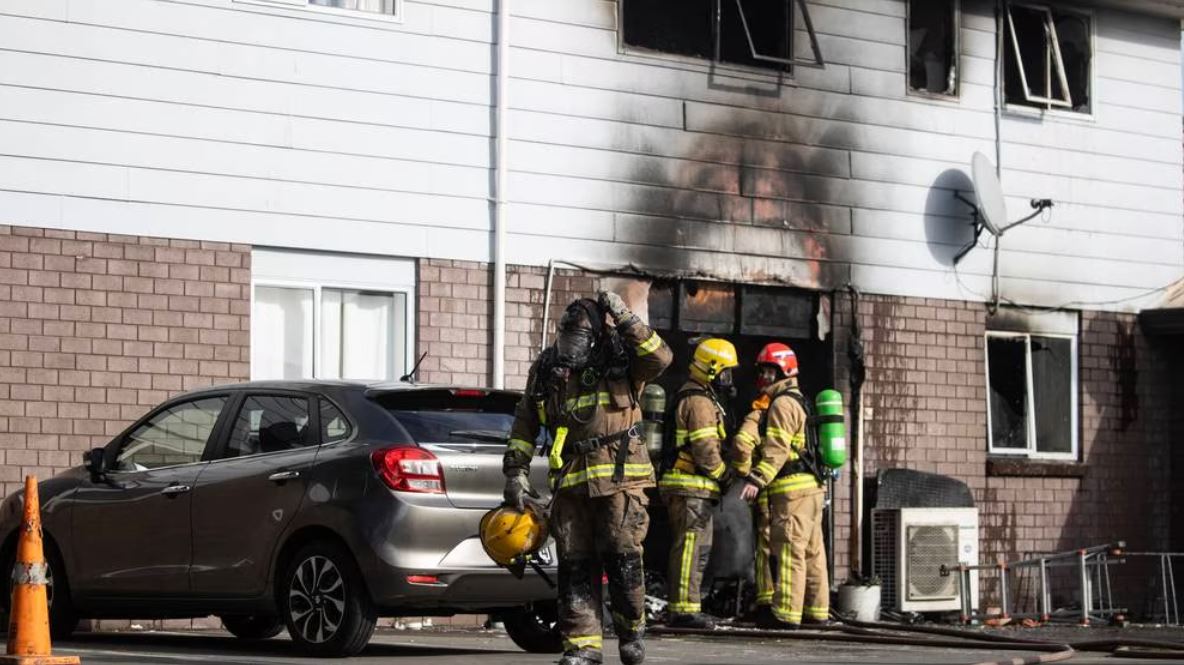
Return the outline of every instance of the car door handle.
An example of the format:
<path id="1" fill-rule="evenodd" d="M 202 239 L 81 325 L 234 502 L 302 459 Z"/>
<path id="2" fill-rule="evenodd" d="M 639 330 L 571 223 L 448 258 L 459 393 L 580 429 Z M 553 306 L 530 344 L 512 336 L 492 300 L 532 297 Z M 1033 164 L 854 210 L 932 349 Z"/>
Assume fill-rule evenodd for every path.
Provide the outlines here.
<path id="1" fill-rule="evenodd" d="M 280 483 L 290 480 L 298 479 L 301 475 L 299 471 L 291 470 L 289 471 L 285 471 L 274 473 L 268 476 L 268 480 L 273 482 Z"/>
<path id="2" fill-rule="evenodd" d="M 162 489 L 160 493 L 165 496 L 171 498 L 190 492 L 192 490 L 191 486 L 185 485 L 171 485 L 163 489 Z"/>

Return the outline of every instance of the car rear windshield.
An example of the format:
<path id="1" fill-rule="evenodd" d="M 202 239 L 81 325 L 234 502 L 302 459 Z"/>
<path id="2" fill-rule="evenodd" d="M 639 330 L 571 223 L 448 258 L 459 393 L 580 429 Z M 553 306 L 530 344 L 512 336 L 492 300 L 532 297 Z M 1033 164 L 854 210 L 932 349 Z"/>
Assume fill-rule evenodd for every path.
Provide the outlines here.
<path id="1" fill-rule="evenodd" d="M 513 413 L 519 397 L 515 393 L 459 390 L 415 390 L 378 395 L 374 398 L 391 413 L 418 443 L 505 443 L 513 423 Z"/>

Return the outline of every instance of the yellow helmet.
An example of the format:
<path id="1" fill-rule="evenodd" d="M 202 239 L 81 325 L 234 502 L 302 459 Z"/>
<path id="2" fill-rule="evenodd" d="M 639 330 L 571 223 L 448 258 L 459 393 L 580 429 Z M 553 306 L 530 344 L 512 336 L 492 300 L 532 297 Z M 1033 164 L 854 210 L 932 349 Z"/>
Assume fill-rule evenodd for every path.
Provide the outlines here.
<path id="1" fill-rule="evenodd" d="M 525 511 L 521 512 L 512 507 L 504 506 L 487 512 L 482 518 L 480 524 L 480 539 L 484 549 L 491 559 L 500 565 L 508 567 L 522 561 L 525 556 L 537 552 L 545 543 L 548 531 L 546 518 L 540 509 L 528 503 Z"/>
<path id="2" fill-rule="evenodd" d="M 696 347 L 690 367 L 690 374 L 697 380 L 705 384 L 710 383 L 724 370 L 738 366 L 738 359 L 736 350 L 733 344 L 725 339 L 712 338 L 703 341 Z"/>

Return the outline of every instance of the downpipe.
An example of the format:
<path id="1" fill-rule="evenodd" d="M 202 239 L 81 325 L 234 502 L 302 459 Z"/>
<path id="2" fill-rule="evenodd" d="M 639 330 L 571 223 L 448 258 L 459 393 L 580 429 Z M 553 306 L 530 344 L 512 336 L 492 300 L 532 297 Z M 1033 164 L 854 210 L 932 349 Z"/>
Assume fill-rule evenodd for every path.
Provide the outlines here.
<path id="1" fill-rule="evenodd" d="M 495 87 L 496 102 L 495 119 L 494 218 L 494 237 L 493 248 L 494 260 L 492 342 L 492 384 L 495 389 L 502 389 L 505 385 L 506 288 L 506 264 L 505 253 L 507 230 L 507 159 L 508 139 L 506 135 L 508 103 L 509 31 L 510 0 L 499 0 L 497 20 L 497 73 Z"/>
<path id="2" fill-rule="evenodd" d="M 849 541 L 851 568 L 862 574 L 867 574 L 863 553 L 864 479 L 865 474 L 864 459 L 864 411 L 863 388 L 866 374 L 865 353 L 859 316 L 861 293 L 853 284 L 848 284 L 852 310 L 850 337 L 848 341 L 849 374 L 851 430 L 850 434 L 851 448 L 855 454 L 851 461 L 852 491 L 851 523 L 852 527 Z"/>

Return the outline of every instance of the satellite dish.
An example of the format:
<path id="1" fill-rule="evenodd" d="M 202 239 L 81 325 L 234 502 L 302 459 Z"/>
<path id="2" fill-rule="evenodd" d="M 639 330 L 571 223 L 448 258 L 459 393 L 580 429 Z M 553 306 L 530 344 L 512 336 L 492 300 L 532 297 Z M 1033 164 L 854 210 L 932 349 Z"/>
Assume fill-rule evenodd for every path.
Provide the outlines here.
<path id="1" fill-rule="evenodd" d="M 955 192 L 954 196 L 972 208 L 974 239 L 954 257 L 955 266 L 976 244 L 984 228 L 998 239 L 1009 229 L 1029 221 L 1054 205 L 1051 199 L 1032 199 L 1030 203 L 1035 212 L 1024 218 L 1013 222 L 1009 222 L 1002 188 L 996 173 L 995 167 L 989 159 L 979 151 L 973 155 L 971 166 L 976 201 L 973 202 L 963 196 L 961 192 Z"/>
<path id="2" fill-rule="evenodd" d="M 995 167 L 987 157 L 980 152 L 976 152 L 972 159 L 972 175 L 977 203 L 978 218 L 981 223 L 992 235 L 1001 236 L 1008 225 L 1006 207 L 1001 185 L 997 177 Z"/>

